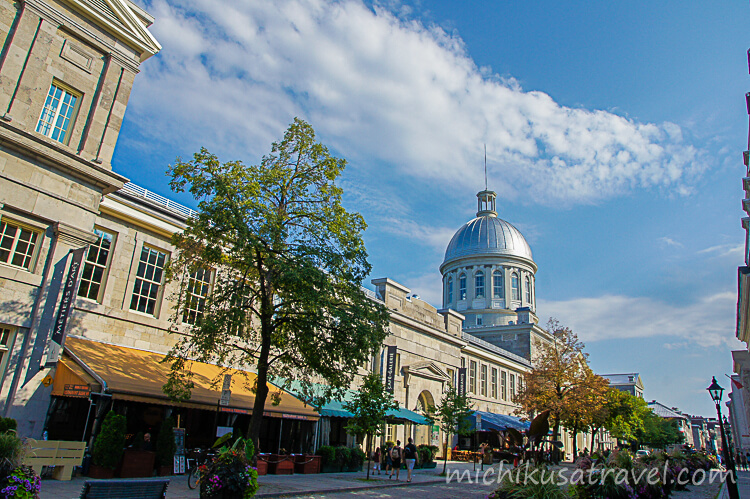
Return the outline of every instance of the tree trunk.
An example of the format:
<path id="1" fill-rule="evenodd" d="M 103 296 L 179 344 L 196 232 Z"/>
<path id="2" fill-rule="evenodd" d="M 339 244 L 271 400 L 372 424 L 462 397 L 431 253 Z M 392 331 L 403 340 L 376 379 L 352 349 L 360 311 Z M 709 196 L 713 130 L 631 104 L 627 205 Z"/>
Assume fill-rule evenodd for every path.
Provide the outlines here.
<path id="1" fill-rule="evenodd" d="M 590 451 L 593 454 L 595 447 L 595 439 L 598 432 L 599 428 L 592 428 L 591 445 Z"/>
<path id="2" fill-rule="evenodd" d="M 366 477 L 369 481 L 371 464 L 372 448 L 372 437 L 369 433 L 368 436 L 368 442 L 367 449 L 368 447 L 367 473 Z"/>
<path id="3" fill-rule="evenodd" d="M 268 359 L 270 352 L 271 338 L 270 329 L 267 324 L 262 324 L 261 329 L 261 348 L 259 354 L 257 366 L 257 386 L 250 423 L 248 431 L 248 436 L 252 441 L 255 447 L 256 454 L 260 453 L 259 438 L 266 399 L 269 392 L 267 384 L 268 364 Z"/>
<path id="4" fill-rule="evenodd" d="M 578 454 L 577 449 L 577 434 L 578 432 L 577 427 L 574 426 L 571 432 L 573 444 L 573 462 L 575 462 L 577 458 Z"/>
<path id="5" fill-rule="evenodd" d="M 446 473 L 447 465 L 447 458 L 449 446 L 449 440 L 450 434 L 446 432 L 446 442 L 444 456 L 444 464 L 443 475 L 447 474 Z"/>

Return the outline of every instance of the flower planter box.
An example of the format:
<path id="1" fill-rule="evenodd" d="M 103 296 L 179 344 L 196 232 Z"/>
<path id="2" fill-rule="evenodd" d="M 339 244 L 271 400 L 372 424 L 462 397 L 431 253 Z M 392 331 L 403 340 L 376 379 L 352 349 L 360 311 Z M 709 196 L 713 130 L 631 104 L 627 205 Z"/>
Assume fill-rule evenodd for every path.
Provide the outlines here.
<path id="1" fill-rule="evenodd" d="M 424 463 L 421 465 L 422 469 L 432 469 L 436 468 L 437 464 L 437 462 L 434 461 L 430 462 Z"/>
<path id="2" fill-rule="evenodd" d="M 320 473 L 321 469 L 321 456 L 305 454 L 303 455 L 294 455 L 294 473 L 305 474 L 311 474 Z"/>
<path id="3" fill-rule="evenodd" d="M 114 478 L 115 470 L 97 465 L 92 464 L 89 466 L 88 475 L 89 477 L 95 479 L 110 479 Z"/>
<path id="4" fill-rule="evenodd" d="M 271 454 L 268 458 L 268 474 L 294 474 L 294 462 L 292 456 L 286 455 Z"/>
<path id="5" fill-rule="evenodd" d="M 119 478 L 128 478 L 149 477 L 153 476 L 156 453 L 152 451 L 135 450 L 131 449 L 126 449 L 119 467 Z"/>
<path id="6" fill-rule="evenodd" d="M 268 455 L 258 455 L 257 462 L 256 467 L 257 465 L 257 472 L 259 476 L 266 475 L 268 471 L 268 464 L 266 460 L 267 458 L 268 460 Z"/>

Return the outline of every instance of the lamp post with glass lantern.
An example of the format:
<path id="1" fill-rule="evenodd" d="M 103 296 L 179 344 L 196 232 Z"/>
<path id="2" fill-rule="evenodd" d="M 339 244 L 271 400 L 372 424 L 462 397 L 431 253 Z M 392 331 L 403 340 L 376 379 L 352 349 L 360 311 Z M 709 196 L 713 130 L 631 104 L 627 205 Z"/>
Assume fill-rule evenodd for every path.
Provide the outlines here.
<path id="1" fill-rule="evenodd" d="M 720 404 L 724 388 L 719 385 L 714 376 L 711 384 L 707 389 L 716 406 L 718 421 L 721 433 L 723 453 L 729 475 L 727 482 L 727 490 L 731 499 L 740 499 L 736 479 L 736 472 L 732 455 L 728 447 L 727 438 L 722 418 Z"/>

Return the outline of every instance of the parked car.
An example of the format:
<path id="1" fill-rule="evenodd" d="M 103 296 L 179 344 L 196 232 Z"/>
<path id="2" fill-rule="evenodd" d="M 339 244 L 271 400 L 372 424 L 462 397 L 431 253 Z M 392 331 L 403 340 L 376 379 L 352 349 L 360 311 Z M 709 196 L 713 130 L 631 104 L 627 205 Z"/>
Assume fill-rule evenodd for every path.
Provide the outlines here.
<path id="1" fill-rule="evenodd" d="M 636 455 L 636 457 L 644 457 L 650 455 L 650 451 L 642 449 L 641 450 L 637 450 Z"/>

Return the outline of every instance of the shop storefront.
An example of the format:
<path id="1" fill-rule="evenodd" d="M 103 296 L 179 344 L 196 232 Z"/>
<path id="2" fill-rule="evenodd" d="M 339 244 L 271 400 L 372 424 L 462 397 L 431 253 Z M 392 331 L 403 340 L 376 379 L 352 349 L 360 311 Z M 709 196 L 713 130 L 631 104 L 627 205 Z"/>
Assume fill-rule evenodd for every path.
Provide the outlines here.
<path id="1" fill-rule="evenodd" d="M 231 431 L 245 434 L 248 428 L 255 398 L 252 389 L 255 379 L 254 373 L 197 362 L 190 363 L 194 386 L 189 400 L 182 402 L 173 401 L 161 390 L 168 378 L 169 364 L 162 362 L 164 355 L 152 352 L 102 343 L 69 336 L 52 381 L 52 399 L 47 416 L 46 430 L 50 439 L 73 440 L 89 440 L 97 431 L 102 419 L 110 409 L 127 416 L 128 436 L 149 432 L 155 438 L 165 417 L 173 417 L 180 428 L 185 428 L 187 448 L 211 446 L 218 435 Z M 273 406 L 270 395 L 266 403 L 260 442 L 261 452 L 277 452 L 281 447 L 289 452 L 306 452 L 312 448 L 319 416 L 313 408 L 274 385 L 269 385 L 270 390 L 279 403 Z M 224 382 L 232 392 L 225 406 L 220 404 Z"/>

